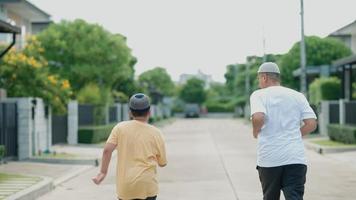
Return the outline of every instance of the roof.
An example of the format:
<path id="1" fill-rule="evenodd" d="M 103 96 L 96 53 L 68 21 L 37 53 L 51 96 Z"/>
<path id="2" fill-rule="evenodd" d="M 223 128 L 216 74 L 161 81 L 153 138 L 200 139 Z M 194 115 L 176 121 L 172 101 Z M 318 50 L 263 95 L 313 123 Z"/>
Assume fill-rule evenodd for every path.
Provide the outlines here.
<path id="1" fill-rule="evenodd" d="M 356 34 L 356 20 L 352 22 L 337 30 L 330 34 L 328 35 L 331 36 L 342 36 Z"/>
<path id="2" fill-rule="evenodd" d="M 24 18 L 25 18 L 32 22 L 43 22 L 50 21 L 50 15 L 33 4 L 26 0 L 0 0 L 0 4 L 4 4 L 8 10 L 9 10 Z"/>
<path id="3" fill-rule="evenodd" d="M 338 67 L 346 65 L 349 65 L 356 64 L 356 54 L 353 55 L 339 59 L 333 62 L 333 66 Z"/>
<path id="4" fill-rule="evenodd" d="M 333 73 L 337 72 L 337 68 L 334 66 L 324 65 L 320 65 L 322 66 L 307 66 L 306 69 L 306 74 L 309 75 L 317 75 L 323 73 Z M 293 76 L 295 77 L 299 77 L 301 74 L 301 68 L 299 68 L 293 71 Z"/>
<path id="5" fill-rule="evenodd" d="M 17 34 L 21 33 L 21 29 L 18 27 L 12 25 L 4 21 L 0 20 L 0 33 L 17 33 Z"/>

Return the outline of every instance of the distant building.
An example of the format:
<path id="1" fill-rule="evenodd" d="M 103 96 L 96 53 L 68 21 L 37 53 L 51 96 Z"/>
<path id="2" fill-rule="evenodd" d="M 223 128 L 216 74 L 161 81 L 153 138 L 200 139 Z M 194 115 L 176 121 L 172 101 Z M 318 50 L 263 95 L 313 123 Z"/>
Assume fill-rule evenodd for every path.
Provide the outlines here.
<path id="1" fill-rule="evenodd" d="M 205 82 L 205 88 L 209 88 L 211 83 L 213 82 L 212 75 L 205 74 L 201 71 L 199 70 L 197 74 L 184 74 L 180 75 L 180 78 L 178 83 L 182 85 L 186 83 L 189 79 L 193 78 L 197 78 Z"/>
<path id="2" fill-rule="evenodd" d="M 26 37 L 33 35 L 38 33 L 47 27 L 51 22 L 50 15 L 45 12 L 26 0 L 0 0 L 0 19 L 8 23 L 21 29 L 21 35 L 18 35 L 16 39 L 17 41 L 16 48 L 23 48 L 25 45 Z M 5 35 L 0 35 L 0 43 L 8 43 L 12 41 L 12 37 Z"/>
<path id="3" fill-rule="evenodd" d="M 355 21 L 337 30 L 330 34 L 329 33 L 329 37 L 335 38 L 340 40 L 341 41 L 348 47 L 352 50 L 353 54 L 356 54 L 356 19 Z"/>

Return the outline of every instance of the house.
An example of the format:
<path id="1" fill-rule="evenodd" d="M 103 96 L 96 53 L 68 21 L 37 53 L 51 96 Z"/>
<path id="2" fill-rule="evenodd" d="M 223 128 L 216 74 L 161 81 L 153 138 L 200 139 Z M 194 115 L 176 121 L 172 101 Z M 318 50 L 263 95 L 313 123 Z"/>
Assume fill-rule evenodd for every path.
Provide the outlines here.
<path id="1" fill-rule="evenodd" d="M 212 76 L 204 73 L 203 72 L 199 70 L 197 74 L 184 74 L 180 75 L 179 84 L 183 85 L 184 84 L 190 79 L 193 78 L 197 78 L 203 81 L 204 81 L 205 85 L 205 88 L 209 88 L 211 83 L 213 82 Z"/>
<path id="2" fill-rule="evenodd" d="M 353 53 L 354 54 L 356 54 L 356 19 L 355 21 L 335 31 L 328 35 L 328 37 L 334 38 L 339 40 L 343 42 Z M 327 77 L 330 75 L 336 75 L 341 74 L 342 69 L 340 67 L 343 65 L 335 64 L 337 65 L 333 64 L 332 65 L 314 66 L 308 66 L 306 69 L 307 76 L 308 78 L 307 82 L 310 83 L 316 78 L 321 77 Z M 300 77 L 301 73 L 301 69 L 299 67 L 297 70 L 293 71 L 294 78 L 295 77 Z M 348 95 L 348 92 L 345 93 L 343 88 L 343 94 Z"/>
<path id="3" fill-rule="evenodd" d="M 330 34 L 329 33 L 329 37 L 335 38 L 341 40 L 345 45 L 351 49 L 354 54 L 356 54 L 356 20 L 351 23 L 337 30 Z"/>
<path id="4" fill-rule="evenodd" d="M 39 152 L 47 150 L 51 147 L 51 115 L 50 111 L 42 99 L 29 97 L 17 98 L 7 98 L 5 90 L 0 89 L 0 145 L 4 145 L 6 150 L 6 159 L 28 159 Z M 25 46 L 26 37 L 37 33 L 50 23 L 50 15 L 49 15 L 26 0 L 0 0 L 0 44 L 5 46 L 0 55 L 1 57 L 6 54 L 9 49 L 13 46 L 20 49 Z"/>
<path id="5" fill-rule="evenodd" d="M 36 34 L 42 30 L 46 27 L 51 23 L 50 15 L 45 12 L 28 1 L 26 0 L 0 0 L 0 20 L 4 21 L 12 25 L 20 28 L 22 34 L 17 36 L 16 41 L 17 39 L 16 47 L 22 49 L 25 45 L 26 37 L 31 35 Z M 13 39 L 9 36 L 0 35 L 0 43 L 8 43 Z"/>
<path id="6" fill-rule="evenodd" d="M 11 35 L 12 40 L 5 48 L 5 49 L 0 52 L 0 60 L 16 43 L 16 36 L 21 33 L 21 31 L 19 27 L 13 26 L 11 24 L 7 23 L 4 21 L 0 20 L 0 33 L 3 34 Z M 1 97 L 1 92 L 0 94 L 0 99 Z"/>

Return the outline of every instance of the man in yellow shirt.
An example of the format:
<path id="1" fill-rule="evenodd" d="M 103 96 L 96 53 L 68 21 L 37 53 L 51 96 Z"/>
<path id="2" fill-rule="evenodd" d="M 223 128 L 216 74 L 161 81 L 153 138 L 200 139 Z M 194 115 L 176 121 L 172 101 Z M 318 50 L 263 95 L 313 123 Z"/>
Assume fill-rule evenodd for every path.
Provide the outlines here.
<path id="1" fill-rule="evenodd" d="M 167 165 L 164 139 L 163 139 L 161 131 L 153 126 L 148 124 L 148 120 L 150 115 L 150 105 L 149 98 L 145 95 L 140 93 L 132 96 L 129 101 L 130 113 L 133 120 L 118 123 L 113 129 L 105 145 L 103 152 L 101 168 L 100 173 L 92 179 L 95 184 L 100 184 L 106 176 L 112 153 L 116 148 L 118 152 L 117 163 L 117 179 L 116 183 L 117 187 L 117 195 L 120 200 L 144 199 L 149 200 L 155 200 L 158 193 L 157 168 L 156 170 L 157 164 L 161 167 Z"/>

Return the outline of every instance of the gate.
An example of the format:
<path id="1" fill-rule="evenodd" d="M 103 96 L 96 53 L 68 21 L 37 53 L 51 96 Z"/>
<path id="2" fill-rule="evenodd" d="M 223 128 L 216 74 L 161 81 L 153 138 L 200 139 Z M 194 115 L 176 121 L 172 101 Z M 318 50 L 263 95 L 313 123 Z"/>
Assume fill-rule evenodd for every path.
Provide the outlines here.
<path id="1" fill-rule="evenodd" d="M 6 150 L 5 158 L 6 157 L 17 157 L 18 150 L 17 147 L 17 107 L 16 103 L 0 103 L 0 145 L 4 145 Z"/>
<path id="2" fill-rule="evenodd" d="M 67 139 L 68 131 L 67 126 L 68 128 L 67 121 L 67 115 L 52 115 L 52 144 L 65 143 L 67 143 Z"/>

